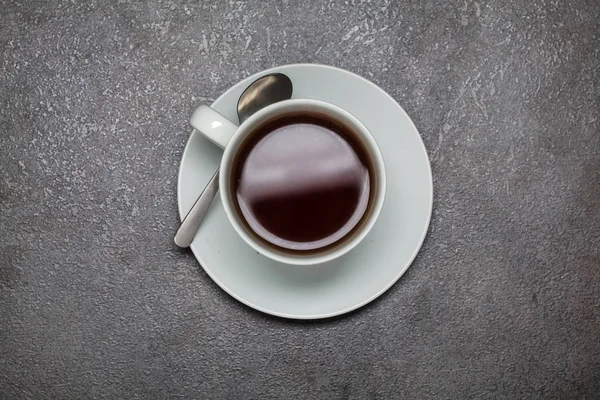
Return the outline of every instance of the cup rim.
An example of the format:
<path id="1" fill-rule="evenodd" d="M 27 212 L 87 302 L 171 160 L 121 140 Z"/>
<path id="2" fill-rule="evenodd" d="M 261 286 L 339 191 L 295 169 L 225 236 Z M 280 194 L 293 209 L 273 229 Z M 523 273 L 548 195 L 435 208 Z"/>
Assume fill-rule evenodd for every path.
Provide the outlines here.
<path id="1" fill-rule="evenodd" d="M 344 255 L 357 246 L 368 234 L 379 218 L 386 195 L 386 170 L 382 154 L 375 138 L 364 124 L 348 111 L 334 104 L 319 100 L 311 99 L 287 99 L 268 106 L 260 110 L 251 116 L 240 125 L 225 148 L 220 164 L 221 173 L 219 175 L 220 197 L 227 217 L 234 229 L 242 239 L 256 251 L 264 256 L 281 263 L 296 265 L 314 265 L 331 261 Z M 229 173 L 232 160 L 243 136 L 259 123 L 277 111 L 296 106 L 307 106 L 316 110 L 331 111 L 344 121 L 349 122 L 352 126 L 368 144 L 370 154 L 373 158 L 379 186 L 379 194 L 375 200 L 374 208 L 364 226 L 347 242 L 333 248 L 325 253 L 305 255 L 282 254 L 262 244 L 243 228 L 238 216 L 234 209 L 229 189 Z"/>

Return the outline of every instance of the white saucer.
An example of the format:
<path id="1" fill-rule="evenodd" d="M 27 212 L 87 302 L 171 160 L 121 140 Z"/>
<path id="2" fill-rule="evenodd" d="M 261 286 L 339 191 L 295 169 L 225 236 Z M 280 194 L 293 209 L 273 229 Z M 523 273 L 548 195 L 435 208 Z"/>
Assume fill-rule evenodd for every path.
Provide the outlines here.
<path id="1" fill-rule="evenodd" d="M 417 130 L 405 111 L 383 90 L 365 79 L 347 71 L 327 66 L 308 64 L 298 64 L 278 67 L 255 74 L 233 86 L 213 103 L 212 107 L 233 121 L 237 123 L 236 107 L 237 101 L 242 92 L 252 81 L 267 73 L 280 72 L 289 76 L 294 85 L 293 98 L 311 98 L 326 101 L 344 108 L 362 121 L 375 137 L 382 151 L 386 165 L 388 185 L 386 199 L 379 220 L 371 232 L 357 248 L 341 258 L 328 263 L 314 266 L 295 266 L 278 263 L 258 254 L 240 238 L 229 223 L 219 198 L 215 199 L 191 246 L 192 251 L 208 275 L 229 294 L 246 305 L 266 313 L 282 317 L 300 319 L 315 319 L 335 316 L 357 309 L 378 297 L 400 278 L 415 257 L 425 237 L 431 216 L 433 192 L 431 170 L 425 147 Z M 218 166 L 222 151 L 194 130 L 185 148 L 180 166 L 178 182 L 178 202 L 180 217 L 184 217 Z"/>

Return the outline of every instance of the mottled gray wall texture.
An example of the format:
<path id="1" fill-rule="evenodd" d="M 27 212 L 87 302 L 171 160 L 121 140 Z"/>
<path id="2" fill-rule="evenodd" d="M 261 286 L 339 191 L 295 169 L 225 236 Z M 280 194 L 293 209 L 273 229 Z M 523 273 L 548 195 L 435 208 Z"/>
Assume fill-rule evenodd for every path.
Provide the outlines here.
<path id="1" fill-rule="evenodd" d="M 598 399 L 600 395 L 600 2 L 596 0 L 408 1 L 120 1 L 0 0 L 0 399 L 91 398 L 306 399 Z M 365 76 L 389 92 L 410 115 L 422 135 L 431 160 L 435 192 L 433 217 L 426 242 L 408 272 L 379 300 L 349 315 L 327 321 L 300 323 L 266 316 L 236 302 L 209 279 L 191 253 L 174 247 L 172 236 L 179 222 L 176 204 L 177 167 L 190 130 L 187 120 L 195 106 L 212 101 L 238 80 L 268 67 L 298 62 L 334 65 Z"/>

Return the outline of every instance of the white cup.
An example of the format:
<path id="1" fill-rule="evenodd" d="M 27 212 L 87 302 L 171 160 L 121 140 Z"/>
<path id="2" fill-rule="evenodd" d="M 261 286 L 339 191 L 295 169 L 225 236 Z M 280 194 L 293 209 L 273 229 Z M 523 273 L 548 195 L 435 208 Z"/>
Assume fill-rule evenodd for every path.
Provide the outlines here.
<path id="1" fill-rule="evenodd" d="M 386 178 L 384 162 L 379 147 L 370 132 L 356 117 L 339 107 L 322 101 L 309 99 L 293 99 L 275 103 L 260 110 L 251 116 L 238 126 L 210 107 L 203 105 L 195 110 L 190 121 L 191 125 L 214 143 L 225 150 L 221 161 L 219 181 L 221 200 L 230 223 L 243 240 L 258 252 L 278 262 L 300 265 L 313 265 L 333 260 L 347 253 L 362 241 L 373 227 L 381 211 L 386 191 Z M 373 193 L 365 214 L 355 229 L 333 244 L 320 250 L 303 251 L 291 251 L 266 243 L 256 234 L 236 211 L 236 199 L 232 197 L 231 183 L 232 163 L 246 137 L 268 120 L 289 114 L 297 115 L 302 112 L 324 115 L 350 129 L 362 143 L 372 162 L 375 183 L 370 185 Z"/>

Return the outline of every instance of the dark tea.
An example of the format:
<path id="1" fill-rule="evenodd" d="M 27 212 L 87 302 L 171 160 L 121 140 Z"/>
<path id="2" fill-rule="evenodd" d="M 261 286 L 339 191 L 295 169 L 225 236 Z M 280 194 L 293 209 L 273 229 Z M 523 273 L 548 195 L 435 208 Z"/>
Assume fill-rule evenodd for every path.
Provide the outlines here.
<path id="1" fill-rule="evenodd" d="M 232 198 L 236 200 L 236 208 L 253 232 L 265 241 L 279 248 L 295 251 L 317 250 L 331 245 L 348 235 L 360 222 L 369 207 L 374 176 L 373 167 L 363 143 L 353 131 L 324 115 L 303 113 L 284 115 L 264 123 L 252 131 L 242 144 L 233 163 L 231 179 Z"/>

